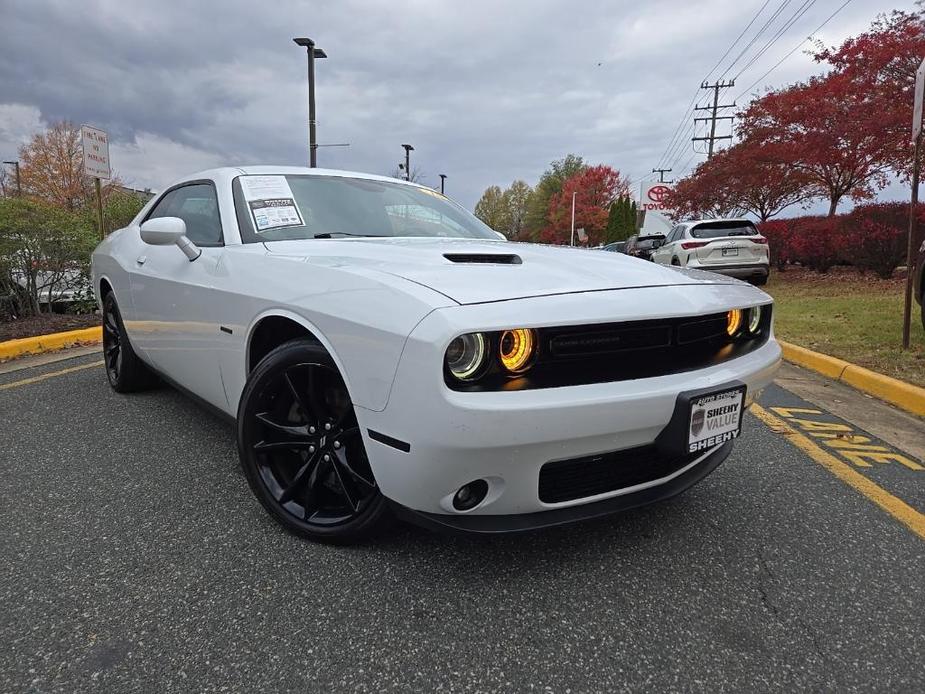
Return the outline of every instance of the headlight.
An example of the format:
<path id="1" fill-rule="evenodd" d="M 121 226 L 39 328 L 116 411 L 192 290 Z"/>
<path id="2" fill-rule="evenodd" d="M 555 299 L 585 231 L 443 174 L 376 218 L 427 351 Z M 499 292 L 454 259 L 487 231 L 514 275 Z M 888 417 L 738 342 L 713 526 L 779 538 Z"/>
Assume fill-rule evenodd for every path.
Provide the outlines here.
<path id="1" fill-rule="evenodd" d="M 733 309 L 728 311 L 727 316 L 727 333 L 731 338 L 738 334 L 743 324 L 743 311 L 740 309 Z"/>
<path id="2" fill-rule="evenodd" d="M 752 335 L 757 335 L 760 330 L 763 310 L 761 306 L 755 306 L 748 310 L 748 332 Z"/>
<path id="3" fill-rule="evenodd" d="M 502 366 L 510 373 L 516 374 L 526 370 L 530 367 L 535 351 L 536 340 L 534 331 L 530 329 L 513 329 L 502 332 L 499 342 L 499 355 Z"/>
<path id="4" fill-rule="evenodd" d="M 453 376 L 462 381 L 472 380 L 478 376 L 484 365 L 486 353 L 486 340 L 482 333 L 468 333 L 454 339 L 447 349 L 445 358 L 447 367 Z"/>

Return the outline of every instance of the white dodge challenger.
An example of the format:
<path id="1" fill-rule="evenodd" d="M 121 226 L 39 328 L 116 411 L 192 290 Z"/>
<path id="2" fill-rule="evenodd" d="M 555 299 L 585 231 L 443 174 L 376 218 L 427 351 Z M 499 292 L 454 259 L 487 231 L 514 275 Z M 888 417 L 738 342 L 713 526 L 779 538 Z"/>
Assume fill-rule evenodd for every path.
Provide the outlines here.
<path id="1" fill-rule="evenodd" d="M 240 462 L 255 496 L 284 528 L 317 541 L 350 542 L 370 535 L 395 514 L 434 527 L 481 533 L 534 529 L 595 517 L 677 495 L 703 478 L 725 460 L 741 430 L 744 411 L 755 394 L 771 381 L 781 357 L 773 336 L 771 297 L 744 282 L 708 273 L 671 269 L 618 254 L 508 242 L 448 198 L 420 185 L 365 174 L 304 168 L 250 167 L 209 170 L 183 179 L 149 202 L 129 226 L 108 236 L 93 253 L 93 283 L 102 311 L 105 364 L 110 385 L 120 393 L 139 390 L 163 379 L 236 421 Z"/>

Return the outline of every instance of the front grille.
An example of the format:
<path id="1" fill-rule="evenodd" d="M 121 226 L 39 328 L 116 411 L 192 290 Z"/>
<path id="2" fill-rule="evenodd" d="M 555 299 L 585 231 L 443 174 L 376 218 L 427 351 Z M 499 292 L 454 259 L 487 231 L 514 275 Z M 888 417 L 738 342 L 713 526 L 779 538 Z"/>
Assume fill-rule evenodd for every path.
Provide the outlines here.
<path id="1" fill-rule="evenodd" d="M 496 357 L 492 359 L 482 376 L 473 382 L 460 382 L 445 373 L 445 382 L 450 388 L 460 391 L 494 391 L 539 389 L 650 378 L 707 368 L 747 354 L 765 345 L 770 336 L 771 308 L 768 304 L 763 311 L 759 333 L 754 336 L 742 335 L 731 337 L 727 334 L 727 312 L 660 319 L 536 328 L 537 352 L 533 366 L 527 372 L 513 376 L 504 371 Z M 488 352 L 492 355 L 498 354 L 498 337 L 489 339 Z"/>
<path id="2" fill-rule="evenodd" d="M 539 499 L 545 503 L 556 503 L 578 499 L 626 488 L 665 477 L 681 469 L 693 461 L 700 453 L 683 456 L 672 456 L 661 453 L 653 445 L 648 445 L 609 453 L 547 463 L 541 467 L 539 479 Z"/>

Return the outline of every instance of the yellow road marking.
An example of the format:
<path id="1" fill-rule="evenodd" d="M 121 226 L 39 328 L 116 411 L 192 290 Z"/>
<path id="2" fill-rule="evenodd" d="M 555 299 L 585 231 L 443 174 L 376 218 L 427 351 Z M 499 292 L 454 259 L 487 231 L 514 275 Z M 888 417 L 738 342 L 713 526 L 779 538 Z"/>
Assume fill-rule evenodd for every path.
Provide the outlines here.
<path id="1" fill-rule="evenodd" d="M 790 442 L 841 480 L 862 494 L 907 527 L 925 541 L 925 515 L 891 494 L 851 467 L 817 445 L 809 438 L 790 426 L 783 420 L 754 403 L 751 408 L 751 412 L 771 428 L 774 432 L 784 434 Z"/>
<path id="2" fill-rule="evenodd" d="M 4 390 L 39 382 L 62 375 L 103 365 L 103 360 L 98 361 L 69 368 L 53 372 L 46 373 L 41 375 L 5 384 L 0 384 L 0 390 Z"/>

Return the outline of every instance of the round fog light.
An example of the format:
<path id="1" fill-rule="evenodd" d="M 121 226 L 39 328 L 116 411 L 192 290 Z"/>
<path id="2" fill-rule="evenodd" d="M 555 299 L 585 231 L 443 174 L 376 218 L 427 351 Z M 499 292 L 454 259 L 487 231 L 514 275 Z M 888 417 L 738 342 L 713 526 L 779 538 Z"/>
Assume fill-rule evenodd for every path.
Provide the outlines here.
<path id="1" fill-rule="evenodd" d="M 468 510 L 473 508 L 483 501 L 488 491 L 488 483 L 483 479 L 479 479 L 462 486 L 456 493 L 453 498 L 453 507 L 459 511 Z"/>

